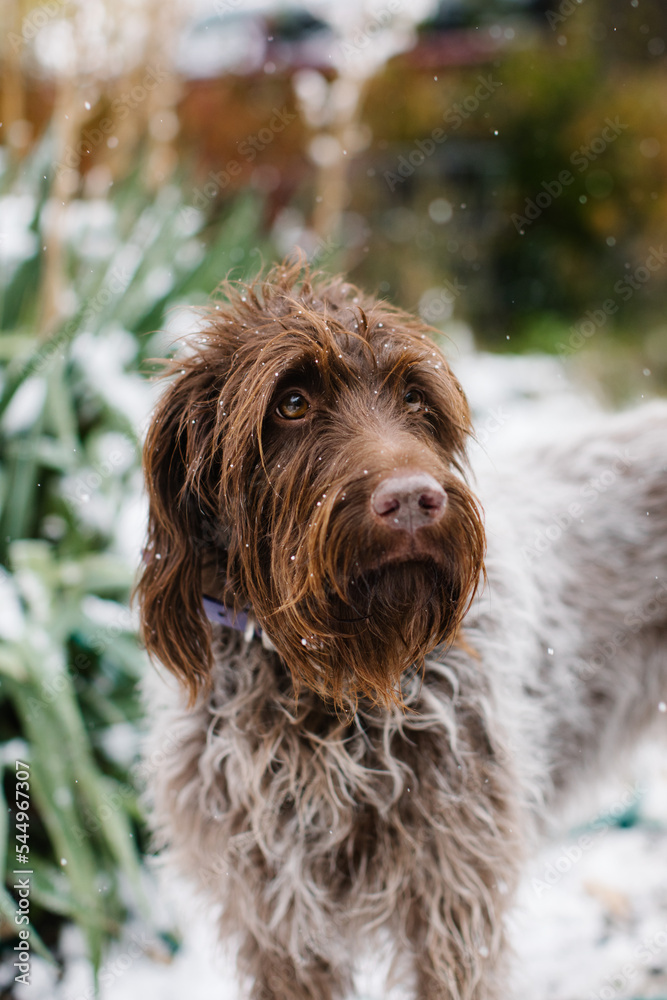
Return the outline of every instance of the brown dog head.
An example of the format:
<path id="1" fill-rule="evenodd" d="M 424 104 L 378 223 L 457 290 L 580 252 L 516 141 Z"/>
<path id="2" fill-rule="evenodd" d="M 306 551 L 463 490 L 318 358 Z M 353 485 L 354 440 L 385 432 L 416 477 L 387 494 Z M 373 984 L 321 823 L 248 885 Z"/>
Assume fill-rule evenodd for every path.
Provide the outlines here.
<path id="1" fill-rule="evenodd" d="M 187 684 L 193 696 L 207 681 L 211 665 L 210 628 L 201 603 L 205 579 L 233 609 L 249 608 L 292 674 L 296 692 L 304 684 L 340 706 L 354 704 L 360 695 L 382 703 L 400 702 L 400 675 L 437 645 L 454 637 L 477 587 L 483 567 L 484 537 L 479 508 L 463 479 L 465 446 L 471 425 L 463 391 L 423 325 L 412 316 L 366 296 L 340 279 L 312 280 L 299 265 L 278 267 L 251 286 L 225 287 L 226 303 L 212 310 L 206 330 L 185 359 L 169 365 L 173 378 L 155 413 L 145 445 L 144 462 L 150 505 L 148 544 L 139 590 L 146 647 Z"/>

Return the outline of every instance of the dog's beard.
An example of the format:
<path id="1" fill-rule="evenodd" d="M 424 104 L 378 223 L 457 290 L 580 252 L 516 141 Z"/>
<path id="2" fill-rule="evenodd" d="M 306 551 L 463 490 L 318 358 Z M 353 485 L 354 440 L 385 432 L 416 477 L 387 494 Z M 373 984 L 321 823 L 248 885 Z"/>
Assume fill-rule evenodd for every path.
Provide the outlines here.
<path id="1" fill-rule="evenodd" d="M 358 693 L 374 701 L 390 702 L 401 700 L 402 681 L 406 670 L 420 670 L 425 654 L 453 633 L 457 622 L 461 596 L 460 586 L 449 572 L 429 560 L 392 563 L 352 580 L 349 586 L 349 600 L 346 604 L 336 595 L 332 597 L 329 612 L 336 626 L 335 633 L 328 646 L 329 660 L 326 675 L 329 688 L 334 697 Z"/>
<path id="2" fill-rule="evenodd" d="M 290 557 L 296 546 L 288 543 L 275 546 L 270 580 L 250 597 L 255 614 L 290 671 L 297 691 L 302 687 L 310 688 L 345 712 L 354 709 L 360 697 L 383 705 L 403 704 L 401 685 L 406 671 L 420 671 L 425 657 L 436 645 L 453 640 L 477 587 L 483 565 L 484 535 L 477 507 L 465 487 L 448 491 L 449 515 L 433 540 L 433 555 L 377 558 L 377 551 L 346 561 L 344 568 L 336 564 L 336 531 L 326 534 L 326 543 L 321 550 L 330 556 L 321 560 L 315 555 L 318 545 L 310 545 L 310 558 Z M 295 569 L 295 561 L 306 568 L 301 575 Z M 349 554 L 349 541 L 339 547 Z"/>

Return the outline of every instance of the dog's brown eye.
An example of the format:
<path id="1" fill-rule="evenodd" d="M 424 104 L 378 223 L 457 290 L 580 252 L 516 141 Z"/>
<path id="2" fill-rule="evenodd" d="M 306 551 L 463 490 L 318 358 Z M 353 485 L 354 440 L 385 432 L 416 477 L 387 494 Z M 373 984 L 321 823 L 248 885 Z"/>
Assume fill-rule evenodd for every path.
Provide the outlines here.
<path id="1" fill-rule="evenodd" d="M 416 412 L 423 408 L 424 402 L 424 395 L 419 389 L 409 389 L 404 395 L 403 400 L 407 407 L 412 412 Z"/>
<path id="2" fill-rule="evenodd" d="M 292 420 L 302 418 L 309 409 L 309 403 L 305 396 L 297 392 L 290 392 L 280 401 L 277 407 L 277 413 L 283 418 Z"/>

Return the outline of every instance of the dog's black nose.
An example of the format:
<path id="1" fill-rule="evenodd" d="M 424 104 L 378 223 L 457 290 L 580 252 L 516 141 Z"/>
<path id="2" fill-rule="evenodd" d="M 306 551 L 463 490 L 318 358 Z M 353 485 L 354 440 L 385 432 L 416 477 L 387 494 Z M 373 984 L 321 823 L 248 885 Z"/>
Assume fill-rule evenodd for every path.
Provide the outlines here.
<path id="1" fill-rule="evenodd" d="M 371 510 L 375 518 L 387 527 L 408 532 L 414 534 L 418 529 L 438 522 L 444 513 L 447 498 L 444 490 L 430 474 L 413 472 L 408 474 L 392 476 L 382 481 L 371 496 Z"/>

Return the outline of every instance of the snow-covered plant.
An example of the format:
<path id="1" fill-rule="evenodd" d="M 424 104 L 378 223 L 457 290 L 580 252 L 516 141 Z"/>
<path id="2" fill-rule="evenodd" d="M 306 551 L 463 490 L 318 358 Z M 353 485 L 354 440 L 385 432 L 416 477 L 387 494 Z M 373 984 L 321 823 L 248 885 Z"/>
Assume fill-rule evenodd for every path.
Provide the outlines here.
<path id="1" fill-rule="evenodd" d="M 40 339 L 40 276 L 50 203 L 47 182 L 51 161 L 48 134 L 31 159 L 0 174 L 0 481 L 0 758 L 6 802 L 0 802 L 0 859 L 7 874 L 15 869 L 16 798 L 14 760 L 23 760 L 30 768 L 30 843 L 32 944 L 45 953 L 56 946 L 63 917 L 81 926 L 94 962 L 98 965 L 106 942 L 130 915 L 146 920 L 150 912 L 141 860 L 142 820 L 135 782 L 141 710 L 136 684 L 149 665 L 136 640 L 136 623 L 128 602 L 143 534 L 143 503 L 139 457 L 142 426 L 155 398 L 155 388 L 146 377 L 147 359 L 165 354 L 190 315 L 178 305 L 202 302 L 233 264 L 238 275 L 257 270 L 258 204 L 252 199 L 239 199 L 211 233 L 201 213 L 187 206 L 176 181 L 163 186 L 152 200 L 137 177 L 115 186 L 110 200 L 73 199 L 62 216 L 67 317 Z M 16 897 L 0 888 L 0 922 L 14 927 Z"/>

